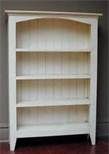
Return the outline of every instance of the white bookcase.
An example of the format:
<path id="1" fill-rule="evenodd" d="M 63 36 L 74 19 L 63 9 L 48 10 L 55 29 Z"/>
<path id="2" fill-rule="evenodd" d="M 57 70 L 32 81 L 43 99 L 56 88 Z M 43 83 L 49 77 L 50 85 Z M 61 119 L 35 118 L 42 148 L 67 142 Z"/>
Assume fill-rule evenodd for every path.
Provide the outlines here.
<path id="1" fill-rule="evenodd" d="M 95 144 L 96 132 L 96 101 L 97 79 L 97 29 L 98 17 L 102 14 L 88 13 L 62 12 L 28 11 L 21 11 L 7 10 L 9 18 L 8 26 L 9 62 L 9 111 L 10 133 L 10 150 L 14 150 L 15 148 L 17 138 L 31 137 L 52 136 L 80 134 L 89 134 L 93 145 Z"/>

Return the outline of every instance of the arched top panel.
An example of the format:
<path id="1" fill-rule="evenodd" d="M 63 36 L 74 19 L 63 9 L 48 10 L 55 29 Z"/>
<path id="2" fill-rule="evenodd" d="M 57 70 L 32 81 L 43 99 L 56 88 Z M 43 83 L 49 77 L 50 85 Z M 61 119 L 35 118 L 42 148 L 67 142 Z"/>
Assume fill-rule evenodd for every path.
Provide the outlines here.
<path id="1" fill-rule="evenodd" d="M 94 18 L 95 17 L 91 18 L 93 17 L 86 17 L 88 18 L 79 16 L 78 17 L 72 16 L 67 16 L 63 15 L 65 16 L 61 15 L 62 16 L 56 15 L 45 15 L 41 16 L 43 15 L 37 15 L 39 16 L 35 15 L 34 15 L 32 16 L 16 16 L 15 19 L 16 23 L 21 22 L 29 21 L 33 20 L 37 20 L 41 19 L 39 20 L 48 19 L 61 19 L 59 20 L 63 19 L 61 20 L 67 20 L 80 22 L 86 24 L 91 24 Z"/>
<path id="2" fill-rule="evenodd" d="M 67 19 L 51 18 L 42 18 L 40 19 L 34 19 L 20 22 L 16 23 L 16 28 L 17 40 L 16 45 L 17 43 L 17 48 L 28 48 L 40 50 L 63 50 L 74 50 L 78 48 L 79 49 L 89 49 L 90 41 L 90 26 L 89 24 L 85 24 L 80 22 Z"/>

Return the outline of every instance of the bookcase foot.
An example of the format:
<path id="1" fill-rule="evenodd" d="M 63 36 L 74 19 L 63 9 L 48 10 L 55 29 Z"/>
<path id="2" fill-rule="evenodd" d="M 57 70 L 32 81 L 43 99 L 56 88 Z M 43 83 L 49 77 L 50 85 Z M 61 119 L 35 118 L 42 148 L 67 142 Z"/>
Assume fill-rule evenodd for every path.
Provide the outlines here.
<path id="1" fill-rule="evenodd" d="M 10 151 L 14 151 L 16 146 L 16 143 L 17 139 L 16 138 L 11 141 L 10 142 Z"/>

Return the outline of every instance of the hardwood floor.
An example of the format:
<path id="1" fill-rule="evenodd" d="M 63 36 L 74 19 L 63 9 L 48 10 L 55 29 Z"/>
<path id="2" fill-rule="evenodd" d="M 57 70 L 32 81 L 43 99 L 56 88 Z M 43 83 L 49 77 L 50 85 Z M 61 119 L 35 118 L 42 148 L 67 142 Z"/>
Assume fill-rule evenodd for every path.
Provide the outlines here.
<path id="1" fill-rule="evenodd" d="M 91 146 L 89 141 L 88 141 L 86 136 L 64 136 L 62 137 L 55 137 L 43 138 L 25 139 L 21 139 L 17 141 L 17 144 L 15 152 L 10 152 L 9 149 L 9 144 L 7 143 L 0 143 L 0 154 L 108 154 L 109 152 L 109 140 L 103 139 L 97 139 L 97 143 L 96 146 Z"/>

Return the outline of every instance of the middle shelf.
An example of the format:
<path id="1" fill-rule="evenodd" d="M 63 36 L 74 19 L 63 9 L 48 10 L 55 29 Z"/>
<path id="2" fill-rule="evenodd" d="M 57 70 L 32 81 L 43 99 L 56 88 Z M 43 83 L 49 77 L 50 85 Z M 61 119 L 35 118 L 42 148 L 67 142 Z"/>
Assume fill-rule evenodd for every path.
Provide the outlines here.
<path id="1" fill-rule="evenodd" d="M 56 99 L 58 100 L 54 99 L 43 100 L 29 101 L 25 101 L 17 102 L 16 107 L 20 108 L 21 107 L 36 107 L 51 106 L 62 106 L 77 105 L 90 105 L 90 102 L 88 98 L 82 98 L 74 99 L 68 98 L 70 99 Z"/>
<path id="2" fill-rule="evenodd" d="M 86 74 L 67 74 L 69 75 L 65 74 L 39 74 L 35 75 L 28 75 L 16 76 L 16 80 L 29 80 L 44 79 L 90 79 L 90 75 Z"/>

